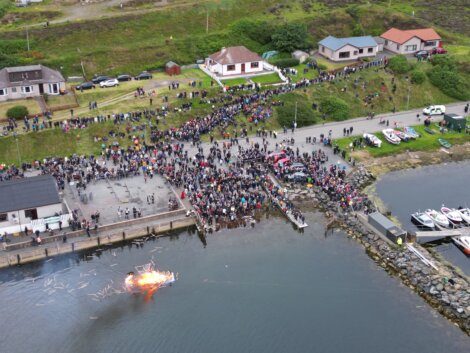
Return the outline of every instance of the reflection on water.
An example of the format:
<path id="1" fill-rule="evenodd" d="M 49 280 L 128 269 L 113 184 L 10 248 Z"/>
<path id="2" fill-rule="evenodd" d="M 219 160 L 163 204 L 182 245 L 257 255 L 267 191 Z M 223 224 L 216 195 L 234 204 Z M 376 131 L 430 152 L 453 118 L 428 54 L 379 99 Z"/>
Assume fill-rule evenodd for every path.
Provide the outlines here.
<path id="1" fill-rule="evenodd" d="M 410 214 L 419 210 L 423 211 L 429 208 L 439 210 L 443 204 L 449 207 L 456 208 L 460 206 L 470 207 L 470 162 L 463 162 L 430 166 L 415 169 L 393 172 L 382 177 L 376 184 L 376 190 L 378 195 L 384 202 L 393 215 L 398 218 L 405 228 L 409 230 L 417 230 L 411 222 Z M 459 267 L 468 275 L 470 275 L 470 261 L 451 241 L 434 247 L 445 258 Z"/>
<path id="2" fill-rule="evenodd" d="M 395 279 L 391 278 L 365 255 L 362 248 L 338 231 L 326 237 L 320 215 L 309 215 L 307 222 L 311 225 L 303 234 L 296 233 L 283 219 L 271 218 L 251 229 L 229 230 L 209 235 L 206 248 L 196 235 L 183 232 L 177 237 L 145 241 L 91 253 L 81 258 L 70 256 L 0 272 L 0 291 L 2 326 L 0 337 L 3 352 L 199 352 L 405 352 L 464 352 L 470 342 L 464 334 L 437 314 L 418 297 Z M 160 289 L 150 302 L 145 302 L 141 296 L 121 292 L 125 273 L 153 259 L 159 267 L 178 273 L 178 279 L 172 286 Z M 102 299 L 95 295 L 105 288 L 113 288 Z"/>

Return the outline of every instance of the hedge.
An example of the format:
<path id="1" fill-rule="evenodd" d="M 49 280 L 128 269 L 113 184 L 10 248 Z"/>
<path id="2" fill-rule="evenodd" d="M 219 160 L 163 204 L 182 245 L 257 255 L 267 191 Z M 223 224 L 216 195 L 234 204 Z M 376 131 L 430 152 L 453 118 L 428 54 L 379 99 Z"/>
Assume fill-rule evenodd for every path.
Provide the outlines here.
<path id="1" fill-rule="evenodd" d="M 17 105 L 19 106 L 14 106 L 7 110 L 6 114 L 8 118 L 15 119 L 22 119 L 29 114 L 28 108 L 22 105 Z"/>

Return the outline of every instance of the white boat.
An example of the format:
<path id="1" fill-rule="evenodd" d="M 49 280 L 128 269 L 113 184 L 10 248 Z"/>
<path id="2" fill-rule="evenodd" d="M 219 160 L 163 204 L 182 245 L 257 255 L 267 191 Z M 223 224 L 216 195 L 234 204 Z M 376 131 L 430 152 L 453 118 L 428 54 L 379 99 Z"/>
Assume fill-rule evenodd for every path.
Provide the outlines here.
<path id="1" fill-rule="evenodd" d="M 372 145 L 376 147 L 381 147 L 382 141 L 376 136 L 372 134 L 366 133 L 364 133 L 363 136 L 364 139 Z"/>
<path id="2" fill-rule="evenodd" d="M 436 210 L 429 209 L 424 212 L 433 220 L 434 224 L 441 227 L 448 228 L 450 227 L 450 223 L 448 218 L 444 215 Z"/>
<path id="3" fill-rule="evenodd" d="M 406 134 L 411 138 L 415 139 L 421 136 L 416 132 L 416 130 L 414 128 L 410 127 L 405 127 L 404 130 L 405 134 Z"/>
<path id="4" fill-rule="evenodd" d="M 385 129 L 381 131 L 387 141 L 393 144 L 399 144 L 401 140 L 396 134 L 395 134 L 393 129 Z"/>
<path id="5" fill-rule="evenodd" d="M 464 222 L 470 225 L 470 209 L 468 208 L 460 208 L 456 211 L 458 211 Z"/>
<path id="6" fill-rule="evenodd" d="M 405 142 L 406 142 L 410 139 L 408 135 L 401 131 L 397 130 L 393 130 L 393 133 L 401 140 Z"/>
<path id="7" fill-rule="evenodd" d="M 455 224 L 459 224 L 462 223 L 463 220 L 458 210 L 448 208 L 448 207 L 443 206 L 442 208 L 441 206 L 441 211 L 449 220 L 450 221 Z"/>
<path id="8" fill-rule="evenodd" d="M 467 255 L 470 255 L 470 236 L 458 236 L 456 237 L 452 237 L 452 239 L 457 246 L 461 248 L 463 252 Z"/>
<path id="9" fill-rule="evenodd" d="M 416 212 L 411 215 L 412 222 L 416 224 L 417 226 L 421 228 L 434 229 L 435 227 L 434 221 L 432 220 L 430 216 L 425 213 L 421 212 Z"/>

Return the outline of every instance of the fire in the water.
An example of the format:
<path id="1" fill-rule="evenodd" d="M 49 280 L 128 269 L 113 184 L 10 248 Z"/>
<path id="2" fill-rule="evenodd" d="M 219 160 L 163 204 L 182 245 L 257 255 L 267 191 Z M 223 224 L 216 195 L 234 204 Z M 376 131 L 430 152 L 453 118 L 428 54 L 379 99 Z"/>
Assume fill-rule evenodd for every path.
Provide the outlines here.
<path id="1" fill-rule="evenodd" d="M 162 287 L 169 285 L 175 281 L 175 276 L 173 272 L 167 271 L 161 271 L 155 270 L 151 264 L 144 266 L 141 269 L 137 269 L 137 273 L 133 272 L 129 272 L 125 280 L 125 287 L 127 291 L 132 293 L 139 292 L 145 292 L 153 294 L 157 290 Z"/>

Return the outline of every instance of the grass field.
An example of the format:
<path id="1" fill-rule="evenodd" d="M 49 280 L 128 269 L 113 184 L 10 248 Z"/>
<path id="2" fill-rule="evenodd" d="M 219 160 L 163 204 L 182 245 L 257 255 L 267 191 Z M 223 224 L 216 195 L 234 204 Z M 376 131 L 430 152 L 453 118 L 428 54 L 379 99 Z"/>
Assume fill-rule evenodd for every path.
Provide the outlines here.
<path id="1" fill-rule="evenodd" d="M 274 84 L 282 82 L 282 81 L 277 73 L 270 73 L 272 74 L 262 75 L 249 78 L 254 82 L 263 85 L 267 85 Z"/>
<path id="2" fill-rule="evenodd" d="M 358 138 L 357 136 L 342 138 L 334 141 L 340 148 L 345 150 L 354 157 L 358 155 L 357 151 L 363 150 L 367 151 L 369 156 L 376 157 L 382 157 L 400 153 L 407 151 L 430 151 L 439 149 L 441 146 L 437 139 L 443 138 L 452 144 L 460 144 L 470 142 L 470 135 L 468 134 L 451 131 L 441 134 L 436 126 L 432 128 L 437 132 L 433 135 L 426 132 L 423 125 L 418 125 L 413 128 L 422 136 L 415 140 L 411 140 L 408 142 L 402 142 L 398 145 L 394 145 L 387 142 L 382 133 L 374 133 L 378 138 L 382 140 L 382 145 L 380 148 L 368 147 L 352 150 L 351 146 L 353 141 Z"/>
<path id="3" fill-rule="evenodd" d="M 51 95 L 47 96 L 46 101 L 47 106 L 51 109 L 63 106 L 76 104 L 76 100 L 74 95 L 71 92 L 70 94 L 60 95 Z"/>
<path id="4" fill-rule="evenodd" d="M 244 78 L 235 78 L 231 79 L 227 79 L 221 80 L 222 84 L 229 87 L 235 86 L 248 83 L 246 82 L 248 81 Z"/>
<path id="5" fill-rule="evenodd" d="M 29 114 L 37 114 L 41 113 L 41 110 L 37 102 L 33 99 L 18 99 L 20 100 L 9 101 L 0 103 L 0 120 L 4 120 L 7 119 L 6 112 L 11 108 L 15 106 L 21 105 L 25 106 L 28 110 Z"/>

